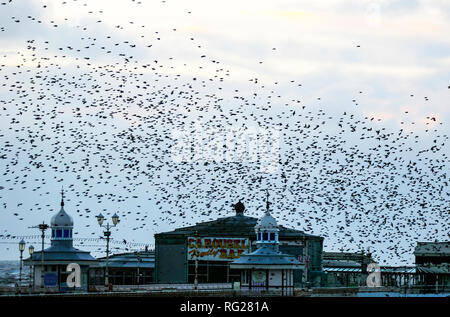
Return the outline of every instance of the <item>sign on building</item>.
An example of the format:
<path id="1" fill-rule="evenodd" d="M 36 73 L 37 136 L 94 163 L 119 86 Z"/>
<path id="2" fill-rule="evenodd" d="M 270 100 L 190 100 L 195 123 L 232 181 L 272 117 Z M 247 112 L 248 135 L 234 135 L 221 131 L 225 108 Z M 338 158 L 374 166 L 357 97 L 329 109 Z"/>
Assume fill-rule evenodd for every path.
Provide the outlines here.
<path id="1" fill-rule="evenodd" d="M 58 285 L 58 274 L 55 272 L 45 272 L 44 275 L 44 286 L 47 287 L 54 287 Z"/>
<path id="2" fill-rule="evenodd" d="M 188 260 L 195 260 L 198 254 L 198 260 L 221 261 L 231 261 L 238 258 L 243 254 L 249 252 L 249 239 L 237 238 L 228 238 L 206 237 L 195 238 L 193 237 L 188 237 L 187 244 L 187 254 Z"/>

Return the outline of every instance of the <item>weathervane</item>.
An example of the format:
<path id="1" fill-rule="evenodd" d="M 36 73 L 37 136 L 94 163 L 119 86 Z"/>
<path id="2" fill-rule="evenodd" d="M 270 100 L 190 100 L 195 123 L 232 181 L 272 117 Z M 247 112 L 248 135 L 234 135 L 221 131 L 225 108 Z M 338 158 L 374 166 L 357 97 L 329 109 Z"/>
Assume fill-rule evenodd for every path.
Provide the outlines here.
<path id="1" fill-rule="evenodd" d="M 61 193 L 61 206 L 64 206 L 64 190 L 62 186 Z"/>

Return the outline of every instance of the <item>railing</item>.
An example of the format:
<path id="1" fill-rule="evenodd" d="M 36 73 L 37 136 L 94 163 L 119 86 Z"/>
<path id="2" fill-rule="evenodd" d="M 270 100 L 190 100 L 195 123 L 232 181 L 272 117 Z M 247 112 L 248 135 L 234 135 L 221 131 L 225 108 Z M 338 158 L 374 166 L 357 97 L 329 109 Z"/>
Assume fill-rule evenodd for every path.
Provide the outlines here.
<path id="1" fill-rule="evenodd" d="M 58 293 L 59 291 L 58 287 L 46 287 L 43 289 L 39 287 L 34 287 L 24 286 L 20 287 L 10 286 L 2 286 L 4 287 L 0 287 L 0 295 L 5 294 L 25 295 L 29 294 L 48 293 Z"/>
<path id="2" fill-rule="evenodd" d="M 195 291 L 195 287 L 194 284 L 148 284 L 144 285 L 113 285 L 113 291 L 131 291 L 129 290 L 138 291 L 167 291 L 165 292 L 172 291 Z M 207 291 L 232 290 L 232 283 L 203 283 L 198 285 L 198 291 Z"/>
<path id="3" fill-rule="evenodd" d="M 113 295 L 122 293 L 131 295 L 144 293 L 151 294 L 172 294 L 176 296 L 198 294 L 212 296 L 278 296 L 282 295 L 307 296 L 353 296 L 380 292 L 395 293 L 401 295 L 415 295 L 450 294 L 450 285 L 440 285 L 437 289 L 435 285 L 423 285 L 404 288 L 400 287 L 356 287 L 352 288 L 346 287 L 325 287 L 309 289 L 309 290 L 296 288 L 284 293 L 277 289 L 263 290 L 251 290 L 243 288 L 238 290 L 234 290 L 232 283 L 203 283 L 198 285 L 198 290 L 195 290 L 194 284 L 157 284 L 135 285 L 114 285 L 111 292 L 107 287 L 100 285 L 91 285 L 89 290 L 91 294 L 109 294 Z M 41 289 L 40 287 L 32 288 L 24 286 L 20 288 L 16 287 L 0 287 L 0 295 L 18 295 L 55 294 L 64 295 L 56 288 L 49 288 Z M 85 293 L 85 291 L 78 290 L 74 293 Z"/>

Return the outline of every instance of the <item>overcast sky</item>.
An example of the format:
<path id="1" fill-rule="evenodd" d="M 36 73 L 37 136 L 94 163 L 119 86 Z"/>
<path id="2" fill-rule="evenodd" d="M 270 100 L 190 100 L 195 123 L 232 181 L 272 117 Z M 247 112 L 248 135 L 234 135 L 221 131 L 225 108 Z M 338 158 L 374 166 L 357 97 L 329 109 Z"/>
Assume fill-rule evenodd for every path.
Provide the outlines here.
<path id="1" fill-rule="evenodd" d="M 123 219 L 112 236 L 120 241 L 154 244 L 153 234 L 233 214 L 231 204 L 242 198 L 247 208 L 246 214 L 257 217 L 263 213 L 266 187 L 271 189 L 272 209 L 281 224 L 325 237 L 325 251 L 372 249 L 382 264 L 413 264 L 412 252 L 416 241 L 449 240 L 449 191 L 450 47 L 450 2 L 443 0 L 403 1 L 362 0 L 322 1 L 204 1 L 11 0 L 0 0 L 0 107 L 2 158 L 0 162 L 1 181 L 0 200 L 0 259 L 18 259 L 17 239 L 6 239 L 5 235 L 38 235 L 38 231 L 29 227 L 50 219 L 59 209 L 61 187 L 66 188 L 66 210 L 74 219 L 78 238 L 99 238 L 102 234 L 94 216 L 100 212 L 109 217 L 116 211 Z M 396 209 L 399 215 L 393 215 L 388 207 L 376 211 L 388 219 L 388 225 L 368 237 L 360 230 L 371 232 L 371 220 L 359 211 L 352 214 L 344 227 L 337 224 L 344 214 L 328 212 L 306 198 L 312 190 L 326 192 L 330 188 L 311 178 L 320 174 L 312 160 L 303 160 L 311 179 L 302 190 L 283 187 L 282 171 L 246 173 L 231 179 L 234 185 L 224 186 L 213 174 L 201 169 L 190 170 L 201 175 L 183 187 L 172 186 L 185 172 L 177 172 L 177 164 L 166 162 L 163 168 L 152 168 L 163 155 L 165 136 L 181 127 L 174 123 L 184 114 L 192 122 L 206 122 L 215 115 L 237 114 L 236 124 L 260 127 L 250 114 L 261 115 L 269 122 L 264 131 L 278 128 L 280 161 L 287 159 L 289 153 L 306 151 L 316 134 L 319 148 L 325 151 L 328 146 L 326 135 L 347 139 L 349 150 L 353 144 L 363 153 L 368 153 L 369 142 L 349 132 L 338 134 L 339 119 L 345 112 L 356 127 L 362 126 L 397 135 L 400 129 L 411 137 L 397 147 L 413 150 L 395 154 L 397 159 L 416 163 L 419 169 L 426 168 L 416 154 L 435 145 L 440 149 L 424 154 L 437 169 L 415 178 L 414 189 L 434 184 L 442 190 L 428 196 L 410 193 L 400 184 L 398 202 L 408 207 Z M 303 114 L 302 120 L 321 127 L 302 138 L 304 144 L 287 142 L 282 132 L 295 136 L 294 118 L 276 117 L 287 109 Z M 355 167 L 352 171 L 368 183 L 368 191 L 376 194 L 374 201 L 358 200 L 359 205 L 374 203 L 382 207 L 391 200 L 376 178 Z M 191 99 L 182 101 L 182 94 L 163 109 L 142 106 L 169 97 L 173 89 L 189 91 Z M 103 241 L 86 241 L 75 245 L 99 257 Z M 135 146 L 140 149 L 133 154 L 124 149 L 130 131 L 136 137 L 149 138 Z M 137 171 L 119 163 L 132 156 L 142 165 Z M 255 175 L 265 180 L 259 186 L 249 187 L 248 181 Z M 405 167 L 390 157 L 385 160 L 399 172 Z M 425 198 L 428 208 L 413 205 L 412 200 Z M 256 104 L 255 113 L 251 105 L 243 106 L 237 95 Z M 39 238 L 27 238 L 27 242 L 39 249 Z M 195 109 L 187 112 L 185 103 L 197 101 Z M 116 252 L 125 251 L 126 244 L 116 244 Z M 404 222 L 406 214 L 419 223 Z M 149 124 L 162 133 L 148 132 Z M 111 146 L 113 139 L 124 153 Z M 105 172 L 114 176 L 107 184 Z M 350 187 L 363 189 L 356 181 Z M 347 156 L 336 154 L 331 160 Z M 36 138 L 35 147 L 28 141 Z M 84 162 L 86 152 L 92 156 Z M 286 210 L 294 205 L 298 211 Z M 221 111 L 213 107 L 221 103 Z M 395 241 L 385 241 L 391 235 Z"/>

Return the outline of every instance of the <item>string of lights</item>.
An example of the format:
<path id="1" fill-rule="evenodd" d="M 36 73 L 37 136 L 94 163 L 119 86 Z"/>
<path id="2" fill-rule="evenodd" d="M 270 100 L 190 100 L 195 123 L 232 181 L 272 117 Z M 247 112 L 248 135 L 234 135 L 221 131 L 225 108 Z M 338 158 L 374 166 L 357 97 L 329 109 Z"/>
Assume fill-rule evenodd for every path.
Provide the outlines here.
<path id="1" fill-rule="evenodd" d="M 95 250 L 90 250 L 98 252 L 99 250 L 103 250 L 104 246 L 104 245 L 83 244 L 76 244 L 75 247 L 90 248 L 98 248 Z M 138 251 L 143 249 L 133 246 L 135 247 L 129 247 L 123 246 L 121 247 L 115 247 L 111 248 L 114 250 L 125 251 Z M 13 245 L 17 244 L 17 242 L 9 241 L 0 241 L 0 244 Z M 37 241 L 30 241 L 31 244 L 39 244 L 39 241 L 35 240 Z M 44 243 L 44 245 L 51 245 L 51 243 Z M 149 247 L 148 250 L 153 250 L 155 249 Z"/>
<path id="2" fill-rule="evenodd" d="M 29 243 L 33 242 L 34 243 L 39 243 L 41 236 L 39 235 L 30 235 L 24 236 L 12 235 L 8 236 L 0 235 L 0 240 L 24 240 L 28 241 Z M 111 239 L 109 243 L 123 245 L 131 247 L 146 247 L 153 250 L 154 246 L 148 243 L 134 242 L 127 242 L 115 239 Z M 102 242 L 106 239 L 102 238 L 87 238 L 77 237 L 72 239 L 74 241 L 89 242 Z M 8 244 L 10 243 L 2 242 L 0 241 L 0 243 L 4 244 Z M 11 241 L 10 244 L 15 244 L 16 242 Z M 45 236 L 45 238 L 50 239 L 50 236 Z M 84 243 L 80 245 L 86 246 Z M 45 244 L 50 244 L 49 242 Z"/>

